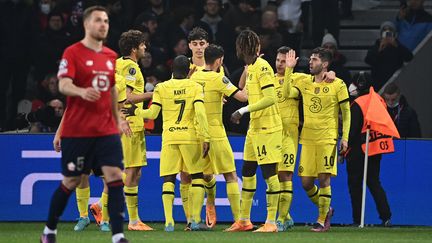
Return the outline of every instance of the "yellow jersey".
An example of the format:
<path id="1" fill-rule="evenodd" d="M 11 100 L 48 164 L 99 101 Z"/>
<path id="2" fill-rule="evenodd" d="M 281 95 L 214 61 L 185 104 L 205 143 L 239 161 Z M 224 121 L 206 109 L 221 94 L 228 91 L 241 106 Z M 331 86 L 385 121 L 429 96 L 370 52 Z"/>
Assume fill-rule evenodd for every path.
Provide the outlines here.
<path id="1" fill-rule="evenodd" d="M 248 99 L 249 105 L 253 104 L 259 101 L 263 96 L 262 90 L 271 87 L 275 87 L 275 81 L 272 68 L 267 61 L 259 57 L 258 57 L 254 63 L 248 66 L 248 74 L 246 80 L 245 87 L 248 94 Z M 279 105 L 275 104 L 264 109 L 253 112 L 251 112 L 250 117 L 249 129 L 248 132 L 255 133 L 271 133 L 277 131 L 282 130 L 282 123 L 278 106 Z"/>
<path id="2" fill-rule="evenodd" d="M 287 130 L 289 126 L 296 125 L 298 128 L 299 124 L 299 103 L 300 97 L 294 98 L 286 98 L 283 94 L 283 88 L 282 88 L 284 81 L 284 76 L 280 76 L 276 73 L 274 76 L 275 82 L 275 87 L 276 93 L 278 100 L 278 105 L 280 112 L 281 117 L 284 130 Z M 296 73 L 291 74 L 292 80 L 292 85 L 296 85 L 298 78 L 296 78 Z"/>
<path id="3" fill-rule="evenodd" d="M 199 143 L 197 129 L 194 124 L 195 116 L 194 102 L 204 102 L 204 94 L 202 86 L 195 82 L 193 82 L 189 79 L 172 79 L 161 83 L 157 84 L 154 90 L 152 105 L 157 105 L 162 107 L 163 126 L 162 141 L 163 144 L 195 144 Z"/>
<path id="4" fill-rule="evenodd" d="M 132 89 L 132 94 L 140 94 L 144 93 L 144 78 L 139 67 L 137 63 L 129 58 L 121 57 L 116 60 L 116 73 L 121 76 L 124 77 L 126 85 L 128 88 Z M 144 129 L 144 122 L 142 118 L 135 116 L 130 116 L 126 118 L 130 123 L 131 130 L 134 132 L 143 131 Z M 136 104 L 139 109 L 143 109 L 143 101 Z M 130 105 L 125 104 L 125 107 L 129 107 Z"/>
<path id="5" fill-rule="evenodd" d="M 126 91 L 126 87 L 125 78 L 122 76 L 116 73 L 115 75 L 115 79 L 116 81 L 115 86 L 117 90 L 118 94 L 118 103 L 122 103 L 126 101 L 127 99 Z"/>
<path id="6" fill-rule="evenodd" d="M 226 138 L 226 134 L 222 119 L 223 103 L 223 96 L 231 96 L 240 90 L 232 84 L 228 78 L 224 76 L 222 72 L 218 72 L 203 70 L 201 71 L 195 72 L 191 79 L 202 86 L 204 90 L 204 104 L 206 112 L 209 128 L 209 132 L 211 140 L 222 140 Z"/>
<path id="7" fill-rule="evenodd" d="M 301 80 L 298 80 L 294 86 L 296 88 L 300 91 L 303 100 L 304 122 L 300 137 L 300 143 L 303 144 L 315 145 L 320 144 L 336 144 L 338 137 L 339 118 L 340 103 L 347 102 L 349 99 L 348 91 L 345 84 L 342 80 L 337 78 L 331 83 L 322 82 L 318 83 L 314 82 L 314 78 L 311 74 L 306 76 L 301 76 Z"/>

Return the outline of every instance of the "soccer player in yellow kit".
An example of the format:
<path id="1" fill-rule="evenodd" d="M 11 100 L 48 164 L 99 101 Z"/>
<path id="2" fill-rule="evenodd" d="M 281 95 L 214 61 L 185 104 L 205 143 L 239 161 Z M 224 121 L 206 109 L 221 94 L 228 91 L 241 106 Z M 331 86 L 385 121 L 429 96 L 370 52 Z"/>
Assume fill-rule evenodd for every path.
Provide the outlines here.
<path id="1" fill-rule="evenodd" d="M 207 32 L 203 28 L 196 27 L 189 33 L 188 37 L 189 47 L 192 52 L 192 56 L 190 59 L 190 71 L 188 76 L 192 78 L 196 72 L 203 70 L 206 66 L 205 56 L 204 54 L 206 49 L 209 45 L 209 37 Z M 205 188 L 207 196 L 206 205 L 206 222 L 207 226 L 212 227 L 216 226 L 216 211 L 215 207 L 216 185 L 216 180 L 212 173 L 209 174 L 205 173 L 204 176 L 205 184 Z M 180 194 L 182 199 L 184 212 L 187 219 L 189 214 L 188 205 L 188 191 L 190 187 L 191 180 L 190 176 L 184 168 L 180 175 L 181 179 L 180 190 Z M 225 75 L 223 65 L 220 65 L 216 71 L 222 75 Z M 190 228 L 188 225 L 186 229 Z"/>
<path id="2" fill-rule="evenodd" d="M 128 115 L 135 115 L 142 118 L 155 119 L 162 109 L 163 121 L 162 146 L 160 164 L 160 175 L 164 180 L 162 191 L 162 199 L 164 207 L 165 219 L 165 231 L 174 231 L 174 222 L 172 214 L 176 176 L 185 165 L 192 178 L 192 184 L 189 190 L 189 202 L 191 230 L 202 230 L 207 229 L 207 226 L 201 224 L 201 211 L 204 198 L 204 188 L 203 171 L 207 160 L 200 159 L 206 157 L 210 148 L 210 138 L 207 119 L 205 112 L 203 87 L 197 83 L 190 80 L 187 77 L 189 70 L 189 59 L 182 55 L 175 58 L 173 62 L 173 78 L 157 85 L 154 91 L 153 102 L 149 109 L 145 110 L 138 108 L 134 105 L 128 109 L 122 109 Z M 202 139 L 199 138 L 198 134 L 202 135 Z"/>
<path id="3" fill-rule="evenodd" d="M 146 154 L 146 146 L 144 132 L 144 120 L 140 117 L 134 116 L 127 117 L 132 131 L 131 137 L 125 136 L 121 137 L 124 159 L 125 170 L 124 187 L 126 201 L 129 217 L 129 222 L 128 229 L 141 231 L 154 230 L 141 221 L 138 212 L 138 187 L 141 174 L 141 168 L 147 165 Z M 144 79 L 137 62 L 144 54 L 146 48 L 145 41 L 145 37 L 142 32 L 135 30 L 130 30 L 121 34 L 119 42 L 119 46 L 122 57 L 118 58 L 116 62 L 116 73 L 124 78 L 126 83 L 126 91 L 127 99 L 132 102 L 142 109 L 143 101 L 151 98 L 152 92 L 144 93 Z"/>
<path id="4" fill-rule="evenodd" d="M 226 189 L 234 220 L 234 222 L 238 221 L 240 216 L 240 195 L 233 152 L 226 134 L 222 119 L 223 102 L 224 96 L 233 97 L 242 102 L 247 102 L 247 95 L 232 84 L 230 80 L 219 70 L 222 65 L 224 56 L 224 51 L 222 47 L 211 44 L 206 48 L 204 53 L 206 65 L 203 70 L 194 72 L 190 79 L 200 84 L 204 89 L 204 104 L 209 125 L 211 150 L 209 151 L 209 155 L 206 159 L 207 168 L 204 171 L 205 177 L 210 177 L 208 181 L 212 180 L 214 174 L 223 174 L 226 181 Z M 210 227 L 214 226 L 215 220 L 212 225 L 206 224 Z"/>
<path id="5" fill-rule="evenodd" d="M 300 137 L 300 142 L 302 145 L 301 157 L 298 172 L 302 179 L 302 185 L 312 202 L 319 207 L 319 215 L 316 223 L 311 230 L 315 232 L 321 232 L 328 231 L 330 227 L 330 220 L 334 210 L 330 207 L 331 195 L 330 178 L 337 175 L 337 165 L 335 164 L 337 160 L 338 118 L 339 111 L 341 111 L 343 120 L 343 131 L 341 143 L 341 153 L 345 152 L 347 148 L 350 123 L 350 115 L 349 98 L 347 88 L 343 81 L 338 79 L 331 83 L 324 82 L 324 75 L 332 59 L 332 55 L 329 51 L 322 48 L 317 48 L 312 51 L 310 59 L 310 72 L 313 76 L 304 78 L 291 87 L 292 77 L 292 71 L 297 62 L 294 50 L 290 50 L 287 55 L 286 62 L 285 81 L 283 86 L 284 96 L 292 98 L 302 96 L 303 101 L 304 119 L 304 123 Z M 317 178 L 319 181 L 319 189 L 314 183 Z"/>
<path id="6" fill-rule="evenodd" d="M 262 173 L 267 185 L 267 218 L 264 225 L 254 232 L 277 232 L 276 220 L 276 216 L 279 198 L 280 185 L 277 174 L 277 168 L 279 163 L 282 159 L 282 123 L 276 97 L 275 87 L 272 69 L 268 62 L 258 56 L 260 45 L 259 38 L 255 32 L 249 30 L 245 30 L 240 33 L 236 41 L 236 46 L 237 56 L 244 61 L 248 66 L 246 84 L 249 105 L 241 108 L 231 115 L 231 122 L 238 123 L 243 114 L 250 111 L 250 123 L 246 138 L 244 149 L 244 162 L 242 170 L 243 186 L 241 197 L 241 218 L 226 231 L 245 231 L 253 229 L 253 225 L 250 220 L 250 214 L 253 198 L 256 188 L 256 174 L 257 166 L 260 165 Z"/>

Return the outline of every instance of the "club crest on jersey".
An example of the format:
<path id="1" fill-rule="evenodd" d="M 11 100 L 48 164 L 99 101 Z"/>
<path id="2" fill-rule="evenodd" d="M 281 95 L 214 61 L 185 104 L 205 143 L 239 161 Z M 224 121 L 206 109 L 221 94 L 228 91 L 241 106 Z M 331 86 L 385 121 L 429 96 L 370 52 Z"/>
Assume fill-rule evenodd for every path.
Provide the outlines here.
<path id="1" fill-rule="evenodd" d="M 279 79 L 279 84 L 282 85 L 283 85 L 284 81 L 284 79 Z"/>
<path id="2" fill-rule="evenodd" d="M 328 93 L 329 92 L 329 88 L 327 87 L 323 87 L 323 91 L 324 93 Z"/>
<path id="3" fill-rule="evenodd" d="M 113 64 L 109 59 L 106 63 L 106 65 L 109 70 L 113 70 Z"/>
<path id="4" fill-rule="evenodd" d="M 102 74 L 98 74 L 97 76 L 96 74 L 92 81 L 92 85 L 96 90 L 101 91 L 108 91 L 108 90 L 110 86 L 110 82 L 108 76 Z"/>
<path id="5" fill-rule="evenodd" d="M 314 91 L 315 94 L 319 94 L 320 90 L 319 86 L 318 88 L 317 86 Z"/>
<path id="6" fill-rule="evenodd" d="M 136 73 L 136 69 L 132 67 L 131 67 L 128 72 L 129 72 L 130 75 L 135 75 Z"/>

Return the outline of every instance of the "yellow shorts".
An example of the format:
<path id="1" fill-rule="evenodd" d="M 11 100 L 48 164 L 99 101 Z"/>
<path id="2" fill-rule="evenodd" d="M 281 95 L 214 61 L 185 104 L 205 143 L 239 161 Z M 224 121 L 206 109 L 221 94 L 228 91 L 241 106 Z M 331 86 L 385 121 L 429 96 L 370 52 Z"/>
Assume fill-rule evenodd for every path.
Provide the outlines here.
<path id="1" fill-rule="evenodd" d="M 205 165 L 205 161 L 201 159 L 202 157 L 202 144 L 166 144 L 162 146 L 160 160 L 160 176 L 174 175 L 178 173 L 183 170 L 187 170 L 190 174 L 194 174 L 203 172 Z"/>
<path id="2" fill-rule="evenodd" d="M 279 164 L 278 169 L 280 171 L 284 171 L 293 172 L 294 170 L 297 157 L 298 145 L 298 128 L 295 124 L 294 126 L 288 127 L 289 131 L 283 131 L 282 146 L 282 160 Z"/>
<path id="3" fill-rule="evenodd" d="M 320 145 L 302 145 L 300 163 L 298 171 L 299 176 L 313 177 L 317 177 L 319 175 L 317 174 L 328 173 L 333 176 L 337 176 L 337 153 L 336 144 L 324 144 Z"/>
<path id="4" fill-rule="evenodd" d="M 121 140 L 123 152 L 124 160 L 124 166 L 125 168 L 145 166 L 147 165 L 146 152 L 146 143 L 144 133 L 144 131 L 137 132 L 133 132 L 131 138 L 124 135 L 121 136 Z"/>
<path id="5" fill-rule="evenodd" d="M 256 161 L 259 165 L 266 164 L 280 163 L 282 160 L 282 130 L 271 133 L 253 134 L 247 132 L 244 148 L 244 154 L 243 159 L 246 161 Z"/>
<path id="6" fill-rule="evenodd" d="M 209 155 L 205 158 L 204 158 L 206 166 L 204 170 L 204 174 L 210 175 L 211 174 L 222 174 L 236 171 L 233 152 L 230 144 L 227 137 L 223 140 L 211 141 L 210 146 Z"/>

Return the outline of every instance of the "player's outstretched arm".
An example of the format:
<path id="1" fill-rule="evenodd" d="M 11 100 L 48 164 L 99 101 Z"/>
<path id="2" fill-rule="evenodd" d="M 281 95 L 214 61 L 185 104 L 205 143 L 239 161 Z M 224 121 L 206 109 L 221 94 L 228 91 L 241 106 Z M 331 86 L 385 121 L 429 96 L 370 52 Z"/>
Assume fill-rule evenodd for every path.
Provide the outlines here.
<path id="1" fill-rule="evenodd" d="M 135 116 L 147 119 L 156 119 L 159 114 L 161 110 L 161 105 L 158 103 L 152 103 L 152 104 L 149 109 L 138 109 L 138 107 L 132 102 L 128 100 L 126 103 L 132 105 L 128 108 L 123 108 L 121 111 L 124 115 L 129 116 Z"/>
<path id="2" fill-rule="evenodd" d="M 241 102 L 246 102 L 248 101 L 248 97 L 247 92 L 243 89 L 244 90 L 240 90 L 234 94 L 235 95 L 231 97 L 233 97 L 237 100 Z"/>
<path id="3" fill-rule="evenodd" d="M 137 103 L 138 103 L 149 100 L 152 98 L 153 94 L 153 92 L 147 92 L 139 94 L 136 94 L 132 93 L 132 89 L 128 87 L 127 87 L 126 91 L 127 95 L 127 99 L 132 102 L 136 104 Z"/>
<path id="4" fill-rule="evenodd" d="M 201 131 L 201 133 L 204 137 L 204 141 L 209 142 L 210 140 L 209 129 L 208 122 L 207 118 L 204 103 L 201 101 L 197 101 L 197 99 L 194 103 L 194 105 L 195 115 L 198 123 L 198 127 Z"/>
<path id="5" fill-rule="evenodd" d="M 239 85 L 238 83 L 240 89 L 244 89 L 246 81 L 247 73 L 247 65 L 245 66 L 240 78 L 239 83 Z"/>

